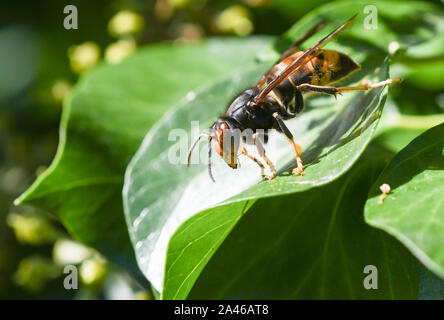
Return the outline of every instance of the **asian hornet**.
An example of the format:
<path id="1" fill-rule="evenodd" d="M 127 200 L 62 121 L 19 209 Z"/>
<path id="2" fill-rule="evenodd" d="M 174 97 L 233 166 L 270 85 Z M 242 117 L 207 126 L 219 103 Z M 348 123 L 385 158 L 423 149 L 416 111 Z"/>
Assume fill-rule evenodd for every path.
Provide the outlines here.
<path id="1" fill-rule="evenodd" d="M 367 90 L 388 85 L 394 82 L 401 82 L 399 78 L 390 79 L 374 84 L 364 83 L 357 86 L 341 87 L 335 87 L 330 85 L 341 80 L 360 68 L 360 65 L 347 55 L 338 51 L 321 49 L 326 43 L 351 24 L 355 20 L 356 14 L 333 31 L 308 50 L 302 52 L 298 49 L 301 44 L 325 26 L 327 21 L 323 21 L 310 30 L 284 52 L 278 61 L 254 86 L 242 92 L 228 107 L 224 115 L 212 125 L 210 134 L 202 133 L 191 146 L 187 159 L 187 166 L 189 166 L 191 154 L 201 137 L 207 136 L 209 141 L 208 164 L 208 169 L 211 179 L 214 180 L 211 170 L 211 145 L 227 164 L 235 170 L 238 166 L 238 155 L 244 155 L 251 159 L 260 167 L 262 176 L 265 177 L 264 171 L 265 167 L 257 158 L 249 154 L 239 138 L 234 138 L 230 132 L 236 129 L 242 131 L 250 129 L 252 139 L 244 139 L 244 143 L 248 140 L 255 144 L 260 156 L 270 168 L 269 180 L 273 179 L 276 175 L 276 168 L 266 155 L 261 136 L 257 132 L 261 130 L 267 133 L 270 128 L 284 134 L 294 150 L 297 165 L 291 172 L 297 175 L 303 175 L 304 171 L 301 147 L 295 142 L 292 134 L 283 121 L 293 118 L 303 110 L 304 102 L 302 92 L 307 91 L 335 95 L 340 94 L 345 91 L 360 90 Z M 264 134 L 265 143 L 268 135 Z"/>

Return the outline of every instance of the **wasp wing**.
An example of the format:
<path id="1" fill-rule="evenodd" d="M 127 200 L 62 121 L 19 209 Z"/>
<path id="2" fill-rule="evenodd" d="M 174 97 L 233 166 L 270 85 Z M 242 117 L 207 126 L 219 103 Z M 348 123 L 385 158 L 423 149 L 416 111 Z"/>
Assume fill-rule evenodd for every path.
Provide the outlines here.
<path id="1" fill-rule="evenodd" d="M 305 51 L 300 57 L 295 60 L 283 70 L 279 76 L 274 79 L 262 90 L 256 95 L 250 103 L 250 106 L 255 106 L 262 102 L 269 93 L 281 83 L 304 65 L 318 54 L 320 53 L 320 49 L 340 32 L 350 25 L 357 15 L 357 13 L 348 20 L 321 40 L 315 45 L 311 48 Z"/>
<path id="2" fill-rule="evenodd" d="M 297 51 L 300 45 L 306 41 L 308 39 L 318 32 L 327 25 L 330 21 L 330 19 L 326 18 L 312 28 L 299 39 L 290 46 L 282 55 L 279 61 L 280 61 L 288 57 Z"/>
<path id="3" fill-rule="evenodd" d="M 326 18 L 312 28 L 299 39 L 292 44 L 281 56 L 277 61 L 275 65 L 279 63 L 286 58 L 290 56 L 296 52 L 300 50 L 299 46 L 308 39 L 323 28 L 328 24 L 329 20 L 330 19 Z M 273 69 L 273 66 L 265 75 L 261 77 L 261 78 L 255 85 L 256 88 L 260 88 L 263 85 Z"/>

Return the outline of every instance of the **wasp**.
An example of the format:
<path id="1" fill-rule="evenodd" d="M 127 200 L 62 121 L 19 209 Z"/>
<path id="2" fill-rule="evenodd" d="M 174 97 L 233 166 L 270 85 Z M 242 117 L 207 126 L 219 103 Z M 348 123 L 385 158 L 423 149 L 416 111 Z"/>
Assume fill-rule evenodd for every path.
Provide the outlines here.
<path id="1" fill-rule="evenodd" d="M 308 50 L 304 51 L 299 50 L 300 45 L 320 30 L 327 24 L 328 20 L 323 21 L 311 29 L 285 51 L 274 66 L 252 87 L 244 91 L 233 100 L 222 117 L 215 121 L 211 128 L 211 134 L 203 133 L 199 135 L 191 147 L 187 157 L 187 166 L 189 166 L 192 152 L 201 138 L 207 135 L 209 144 L 208 161 L 208 171 L 211 179 L 215 182 L 211 169 L 211 151 L 212 147 L 231 168 L 235 169 L 239 167 L 238 156 L 243 155 L 254 161 L 260 168 L 262 177 L 265 178 L 265 166 L 259 159 L 248 153 L 243 143 L 238 138 L 234 138 L 230 132 L 236 129 L 242 131 L 248 129 L 252 133 L 248 143 L 254 143 L 259 155 L 270 169 L 269 180 L 274 179 L 276 175 L 276 169 L 272 161 L 267 157 L 263 143 L 267 143 L 268 131 L 272 129 L 284 134 L 293 148 L 296 160 L 296 166 L 291 173 L 298 175 L 304 175 L 301 146 L 295 142 L 294 137 L 283 121 L 293 118 L 303 110 L 304 102 L 302 92 L 308 92 L 321 93 L 336 96 L 346 91 L 359 90 L 367 90 L 388 85 L 394 82 L 400 82 L 399 78 L 390 79 L 374 84 L 366 82 L 362 83 L 357 86 L 341 87 L 335 87 L 330 85 L 343 79 L 360 68 L 360 65 L 347 55 L 338 51 L 321 49 L 324 45 L 351 24 L 358 14 L 356 14 L 333 31 Z M 260 129 L 264 136 L 259 134 Z M 244 136 L 243 142 L 247 141 Z"/>

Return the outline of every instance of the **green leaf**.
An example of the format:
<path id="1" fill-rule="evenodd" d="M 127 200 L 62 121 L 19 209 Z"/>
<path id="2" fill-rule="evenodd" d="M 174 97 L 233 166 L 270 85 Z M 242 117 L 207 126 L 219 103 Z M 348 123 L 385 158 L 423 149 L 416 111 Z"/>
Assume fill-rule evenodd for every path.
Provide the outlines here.
<path id="1" fill-rule="evenodd" d="M 48 170 L 17 200 L 15 204 L 30 203 L 46 209 L 58 215 L 73 236 L 83 242 L 98 249 L 119 264 L 136 268 L 123 215 L 121 200 L 121 192 L 126 164 L 137 148 L 146 132 L 161 115 L 190 91 L 210 81 L 220 78 L 238 68 L 251 62 L 256 52 L 269 43 L 269 38 L 252 38 L 247 40 L 227 39 L 211 40 L 192 45 L 176 45 L 166 44 L 147 47 L 118 65 L 102 65 L 84 76 L 64 105 L 60 134 L 60 142 L 56 157 Z"/>
<path id="2" fill-rule="evenodd" d="M 384 230 L 398 239 L 427 267 L 444 279 L 444 205 L 442 197 L 444 193 L 444 123 L 429 130 L 417 138 L 397 154 L 377 180 L 372 187 L 365 208 L 365 221 L 373 226 Z M 381 192 L 378 188 L 385 183 L 389 184 L 391 191 L 385 198 L 382 204 L 378 203 Z"/>
<path id="3" fill-rule="evenodd" d="M 203 271 L 190 293 L 189 299 L 399 299 L 442 299 L 444 295 L 444 282 L 435 277 L 426 269 L 397 241 L 383 231 L 372 228 L 365 223 L 362 214 L 366 199 L 366 193 L 392 155 L 371 145 L 348 173 L 328 185 L 306 191 L 256 202 L 232 230 Z M 377 271 L 377 290 L 364 288 L 363 283 L 368 274 L 363 272 L 367 265 L 375 266 Z M 170 245 L 171 250 L 180 241 L 179 231 L 185 239 L 192 228 L 190 220 L 181 227 Z M 202 219 L 206 213 L 197 214 L 196 219 Z"/>
<path id="4" fill-rule="evenodd" d="M 305 152 L 306 174 L 302 177 L 290 176 L 287 169 L 292 168 L 294 158 L 291 147 L 283 137 L 275 134 L 269 138 L 268 154 L 277 166 L 280 175 L 272 181 L 260 181 L 259 170 L 251 163 L 243 161 L 241 170 L 232 170 L 220 162 L 214 164 L 215 184 L 208 178 L 205 164 L 194 165 L 188 170 L 185 165 L 186 148 L 182 148 L 181 157 L 172 162 L 177 149 L 184 145 L 181 140 L 175 142 L 168 138 L 173 130 L 181 129 L 183 133 L 190 133 L 190 121 L 199 121 L 202 130 L 210 125 L 223 111 L 228 102 L 240 91 L 255 83 L 274 61 L 269 60 L 250 67 L 240 69 L 226 80 L 214 83 L 194 93 L 191 100 L 185 100 L 176 108 L 170 111 L 147 135 L 142 145 L 128 167 L 125 180 L 124 203 L 127 221 L 139 264 L 142 271 L 164 298 L 185 298 L 207 262 L 255 199 L 303 191 L 332 181 L 348 170 L 364 150 L 371 138 L 380 116 L 387 91 L 383 88 L 347 94 L 337 98 L 323 96 L 306 101 L 306 111 L 295 119 L 286 122 Z M 356 83 L 364 79 L 377 82 L 388 78 L 388 60 L 384 53 L 369 45 L 359 44 L 360 53 L 351 46 L 341 46 L 337 43 L 335 47 L 358 58 L 363 67 L 345 82 Z M 324 33 L 328 32 L 346 20 L 337 21 L 333 17 L 331 25 Z M 174 233 L 184 220 L 190 230 Z M 204 209 L 206 214 L 192 217 Z M 313 25 L 305 25 L 306 31 Z M 164 278 L 164 267 L 167 271 Z"/>
<path id="5" fill-rule="evenodd" d="M 444 114 L 420 115 L 406 115 L 399 112 L 399 108 L 393 99 L 389 99 L 386 103 L 384 108 L 384 112 L 382 116 L 373 140 L 377 142 L 380 146 L 383 146 L 392 152 L 397 153 L 411 142 L 415 138 L 427 130 L 439 124 L 444 122 Z M 419 107 L 424 107 L 423 105 Z"/>

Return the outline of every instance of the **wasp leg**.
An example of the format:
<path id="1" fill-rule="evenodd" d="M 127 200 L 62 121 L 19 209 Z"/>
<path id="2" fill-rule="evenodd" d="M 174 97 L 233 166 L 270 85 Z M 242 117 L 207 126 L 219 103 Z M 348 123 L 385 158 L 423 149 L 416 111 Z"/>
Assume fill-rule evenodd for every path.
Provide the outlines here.
<path id="1" fill-rule="evenodd" d="M 283 120 L 277 112 L 276 111 L 273 115 L 280 128 L 287 138 L 287 139 L 292 146 L 294 150 L 297 163 L 297 167 L 292 170 L 293 175 L 294 174 L 303 175 L 304 171 L 303 170 L 303 163 L 301 158 L 302 150 L 301 146 L 299 145 L 295 142 L 292 134 L 285 124 Z"/>
<path id="2" fill-rule="evenodd" d="M 287 110 L 287 113 L 289 113 L 289 116 L 293 117 L 297 114 L 298 114 L 303 111 L 304 106 L 304 102 L 302 94 L 300 90 L 297 90 L 295 87 L 294 92 L 294 107 L 289 109 L 291 113 L 290 114 Z"/>
<path id="3" fill-rule="evenodd" d="M 338 89 L 338 93 L 340 94 L 345 91 L 360 90 L 365 90 L 386 86 L 396 82 L 400 82 L 403 80 L 400 78 L 394 78 L 392 79 L 388 79 L 375 84 L 372 84 L 368 81 L 365 82 L 358 86 L 350 87 L 340 87 L 336 89 Z"/>
<path id="4" fill-rule="evenodd" d="M 249 154 L 244 146 L 241 146 L 241 153 L 246 156 L 257 164 L 261 169 L 261 177 L 264 178 L 266 177 L 265 172 L 264 174 L 265 167 L 257 158 Z"/>
<path id="5" fill-rule="evenodd" d="M 376 88 L 384 86 L 389 85 L 395 82 L 399 82 L 403 81 L 399 78 L 394 78 L 392 79 L 388 79 L 375 84 L 372 84 L 368 82 L 364 82 L 357 86 L 343 87 L 321 86 L 316 85 L 312 85 L 308 83 L 300 84 L 302 85 L 297 86 L 297 89 L 302 90 L 308 90 L 310 91 L 331 94 L 335 96 L 338 94 L 343 94 L 341 93 L 345 91 L 366 90 Z"/>
<path id="6" fill-rule="evenodd" d="M 266 163 L 270 168 L 270 174 L 268 177 L 269 181 L 270 180 L 274 179 L 276 175 L 276 171 L 275 167 L 271 161 L 266 155 L 265 153 L 265 149 L 258 134 L 259 133 L 254 133 L 253 136 L 255 145 L 260 156 L 264 159 Z"/>

